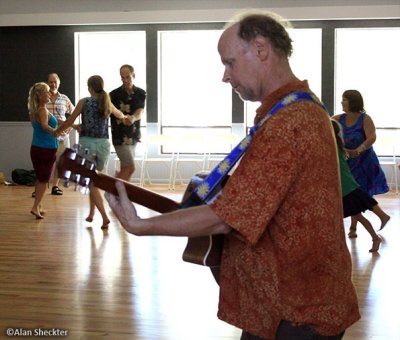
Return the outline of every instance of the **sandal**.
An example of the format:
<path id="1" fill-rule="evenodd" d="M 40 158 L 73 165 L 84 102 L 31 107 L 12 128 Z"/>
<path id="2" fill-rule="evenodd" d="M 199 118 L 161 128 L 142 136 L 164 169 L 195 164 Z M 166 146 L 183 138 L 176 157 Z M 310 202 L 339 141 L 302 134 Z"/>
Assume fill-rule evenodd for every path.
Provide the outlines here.
<path id="1" fill-rule="evenodd" d="M 63 195 L 63 191 L 61 189 L 60 190 L 58 186 L 53 186 L 52 189 L 51 194 L 54 195 Z"/>

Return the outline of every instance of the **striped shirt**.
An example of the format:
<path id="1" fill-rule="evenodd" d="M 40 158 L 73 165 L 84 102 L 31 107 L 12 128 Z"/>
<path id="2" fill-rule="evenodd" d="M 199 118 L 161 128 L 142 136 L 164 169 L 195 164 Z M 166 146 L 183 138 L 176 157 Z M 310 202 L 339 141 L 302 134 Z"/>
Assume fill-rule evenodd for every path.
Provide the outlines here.
<path id="1" fill-rule="evenodd" d="M 65 95 L 58 92 L 57 91 L 57 96 L 54 101 L 51 97 L 50 100 L 46 106 L 50 113 L 52 113 L 57 119 L 58 120 L 65 121 L 66 119 L 66 114 L 72 114 L 74 107 L 69 98 Z M 62 141 L 69 134 L 62 134 L 62 135 L 58 137 L 59 141 Z"/>

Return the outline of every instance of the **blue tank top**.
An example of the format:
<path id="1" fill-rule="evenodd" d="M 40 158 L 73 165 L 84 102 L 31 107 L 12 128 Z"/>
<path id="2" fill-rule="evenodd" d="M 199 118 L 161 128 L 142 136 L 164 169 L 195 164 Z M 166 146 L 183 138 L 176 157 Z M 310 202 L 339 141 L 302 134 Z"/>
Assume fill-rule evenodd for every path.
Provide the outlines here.
<path id="1" fill-rule="evenodd" d="M 39 122 L 35 120 L 31 122 L 33 129 L 32 145 L 34 146 L 51 149 L 58 149 L 58 142 L 57 138 L 50 133 L 44 130 Z M 50 117 L 48 121 L 48 125 L 53 128 L 57 128 L 58 124 L 57 120 L 54 115 L 48 112 Z"/>

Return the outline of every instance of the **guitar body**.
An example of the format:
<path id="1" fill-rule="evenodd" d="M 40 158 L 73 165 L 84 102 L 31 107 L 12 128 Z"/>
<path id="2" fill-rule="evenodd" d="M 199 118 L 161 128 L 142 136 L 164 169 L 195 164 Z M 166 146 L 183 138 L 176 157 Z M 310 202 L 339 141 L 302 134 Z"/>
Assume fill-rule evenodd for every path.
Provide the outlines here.
<path id="1" fill-rule="evenodd" d="M 221 233 L 216 235 L 212 235 L 197 237 L 189 237 L 188 242 L 182 257 L 184 261 L 211 267 L 219 267 L 221 260 L 224 236 Z M 191 203 L 190 200 L 194 190 L 199 184 L 208 174 L 208 172 L 198 172 L 191 180 L 183 196 L 182 205 L 186 207 L 197 205 L 196 203 Z M 218 192 L 222 189 L 218 187 Z"/>
<path id="2" fill-rule="evenodd" d="M 164 213 L 199 204 L 199 203 L 191 204 L 191 195 L 196 187 L 208 174 L 207 172 L 201 172 L 195 175 L 189 184 L 183 196 L 181 204 L 154 192 L 137 186 L 125 181 L 97 172 L 92 163 L 85 160 L 81 157 L 72 149 L 66 149 L 58 162 L 58 169 L 60 176 L 70 181 L 70 179 L 80 185 L 87 187 L 89 182 L 101 189 L 118 196 L 115 186 L 116 181 L 123 182 L 127 191 L 128 196 L 131 201 L 158 212 Z M 218 283 L 219 266 L 221 259 L 224 235 L 210 235 L 201 237 L 189 237 L 188 242 L 182 257 L 184 261 L 206 266 L 210 267 Z M 217 191 L 220 191 L 226 180 Z"/>

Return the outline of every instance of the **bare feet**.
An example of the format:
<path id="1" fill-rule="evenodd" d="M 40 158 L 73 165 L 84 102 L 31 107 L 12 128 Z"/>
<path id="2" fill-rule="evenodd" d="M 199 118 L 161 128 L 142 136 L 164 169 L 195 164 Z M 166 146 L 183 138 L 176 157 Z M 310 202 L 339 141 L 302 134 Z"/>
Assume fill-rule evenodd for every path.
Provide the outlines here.
<path id="1" fill-rule="evenodd" d="M 103 225 L 102 223 L 101 229 L 107 229 L 110 223 L 110 221 L 107 217 L 107 219 L 103 220 Z M 93 222 L 93 218 L 92 216 L 88 216 L 85 220 L 88 222 Z"/>
<path id="2" fill-rule="evenodd" d="M 107 220 L 103 220 L 103 226 L 102 224 L 101 229 L 107 229 L 109 227 L 110 221 L 111 220 L 105 219 Z"/>
<path id="3" fill-rule="evenodd" d="M 41 212 L 36 212 L 32 210 L 29 212 L 37 218 L 35 219 L 41 219 L 45 218 L 39 213 Z"/>
<path id="4" fill-rule="evenodd" d="M 373 239 L 373 241 L 372 248 L 368 251 L 371 252 L 377 252 L 379 249 L 380 245 L 382 241 L 380 237 L 378 236 L 377 238 Z"/>
<path id="5" fill-rule="evenodd" d="M 348 237 L 351 238 L 356 238 L 357 236 L 356 229 L 354 228 L 350 228 L 349 230 Z"/>
<path id="6" fill-rule="evenodd" d="M 382 230 L 390 219 L 391 217 L 388 215 L 387 214 L 385 218 L 381 220 L 381 226 L 379 230 L 378 231 Z"/>

